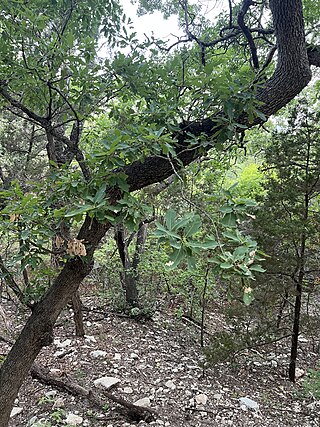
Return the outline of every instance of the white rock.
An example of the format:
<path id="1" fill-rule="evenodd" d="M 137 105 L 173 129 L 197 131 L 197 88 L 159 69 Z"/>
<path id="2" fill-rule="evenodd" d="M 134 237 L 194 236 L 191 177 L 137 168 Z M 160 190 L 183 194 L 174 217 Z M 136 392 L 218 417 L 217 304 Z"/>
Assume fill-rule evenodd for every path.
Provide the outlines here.
<path id="1" fill-rule="evenodd" d="M 60 369 L 52 368 L 51 368 L 49 372 L 51 373 L 49 374 L 51 374 L 58 377 L 58 376 L 62 376 L 62 371 Z"/>
<path id="2" fill-rule="evenodd" d="M 106 356 L 107 352 L 105 351 L 100 350 L 96 350 L 91 352 L 90 351 L 90 355 L 95 358 L 101 358 Z"/>
<path id="3" fill-rule="evenodd" d="M 121 354 L 119 353 L 115 353 L 114 358 L 116 360 L 121 360 Z"/>
<path id="4" fill-rule="evenodd" d="M 107 376 L 96 379 L 94 382 L 95 387 L 100 387 L 108 389 L 112 388 L 114 386 L 120 382 L 120 379 L 114 377 L 110 377 Z"/>
<path id="5" fill-rule="evenodd" d="M 97 342 L 95 337 L 93 336 L 85 335 L 85 341 L 91 343 L 89 342 L 94 343 L 95 343 Z"/>
<path id="6" fill-rule="evenodd" d="M 82 417 L 72 413 L 69 413 L 67 416 L 66 420 L 66 424 L 77 425 L 79 425 L 83 423 L 83 419 Z"/>
<path id="7" fill-rule="evenodd" d="M 177 387 L 176 386 L 172 380 L 168 380 L 165 384 L 165 386 L 169 389 L 173 390 Z"/>
<path id="8" fill-rule="evenodd" d="M 130 358 L 133 359 L 138 359 L 139 357 L 140 356 L 136 353 L 132 352 L 130 355 Z"/>
<path id="9" fill-rule="evenodd" d="M 295 373 L 296 379 L 298 379 L 304 376 L 305 375 L 305 371 L 303 369 L 297 368 L 296 367 Z"/>
<path id="10" fill-rule="evenodd" d="M 19 407 L 13 407 L 12 412 L 11 410 L 10 418 L 14 417 L 15 416 L 20 414 L 23 410 L 23 408 Z"/>
<path id="11" fill-rule="evenodd" d="M 58 340 L 57 339 L 56 345 L 57 347 L 62 349 L 67 347 L 71 345 L 72 341 L 69 339 L 64 340 L 66 341 L 61 342 Z"/>
<path id="12" fill-rule="evenodd" d="M 213 398 L 217 400 L 220 400 L 222 398 L 222 394 L 218 393 L 217 393 L 213 395 Z"/>
<path id="13" fill-rule="evenodd" d="M 133 389 L 130 387 L 124 387 L 123 392 L 127 394 L 129 394 L 133 393 Z"/>
<path id="14" fill-rule="evenodd" d="M 208 398 L 206 394 L 201 393 L 201 394 L 196 395 L 195 400 L 197 405 L 205 405 L 207 402 Z"/>
<path id="15" fill-rule="evenodd" d="M 151 402 L 149 398 L 147 397 L 143 398 L 142 398 L 134 402 L 134 405 L 144 407 L 149 407 L 151 406 Z"/>
<path id="16" fill-rule="evenodd" d="M 57 392 L 56 390 L 52 390 L 45 393 L 46 398 L 47 397 L 52 397 L 56 396 Z"/>
<path id="17" fill-rule="evenodd" d="M 259 408 L 259 404 L 255 401 L 247 397 L 242 397 L 244 398 L 239 398 L 240 406 L 243 407 L 241 406 L 254 410 L 258 410 Z"/>

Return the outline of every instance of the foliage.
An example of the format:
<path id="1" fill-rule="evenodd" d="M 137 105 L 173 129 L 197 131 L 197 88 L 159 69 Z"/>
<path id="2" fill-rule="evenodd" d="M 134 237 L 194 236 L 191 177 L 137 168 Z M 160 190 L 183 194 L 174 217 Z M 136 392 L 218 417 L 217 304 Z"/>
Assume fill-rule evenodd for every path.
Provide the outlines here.
<path id="1" fill-rule="evenodd" d="M 307 396 L 310 396 L 318 400 L 320 400 L 320 371 L 319 367 L 314 369 L 310 369 L 308 372 L 307 377 L 303 380 L 303 384 L 302 384 L 304 392 Z"/>

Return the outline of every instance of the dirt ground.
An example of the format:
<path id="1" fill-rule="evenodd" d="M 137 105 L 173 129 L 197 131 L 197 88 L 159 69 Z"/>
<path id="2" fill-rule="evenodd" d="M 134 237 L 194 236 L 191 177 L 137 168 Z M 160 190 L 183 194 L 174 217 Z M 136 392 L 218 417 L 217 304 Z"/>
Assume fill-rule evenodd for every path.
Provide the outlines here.
<path id="1" fill-rule="evenodd" d="M 141 426 L 189 427 L 212 426 L 261 427 L 294 426 L 303 427 L 320 426 L 320 403 L 310 396 L 302 396 L 302 386 L 307 368 L 314 366 L 319 355 L 310 351 L 310 344 L 306 338 L 301 337 L 299 366 L 301 377 L 294 385 L 286 379 L 288 359 L 288 342 L 275 343 L 267 348 L 245 352 L 238 357 L 235 363 L 225 363 L 203 370 L 201 366 L 203 358 L 199 340 L 199 330 L 197 326 L 164 310 L 156 312 L 152 320 L 141 322 L 96 308 L 96 300 L 86 296 L 83 301 L 87 309 L 84 313 L 86 335 L 83 339 L 74 337 L 72 311 L 67 309 L 61 316 L 55 328 L 55 342 L 38 356 L 37 362 L 62 380 L 67 376 L 86 388 L 93 389 L 106 401 L 103 410 L 95 408 L 85 399 L 51 387 L 29 377 L 23 386 L 15 403 L 19 413 L 11 418 L 10 427 L 43 427 L 69 425 L 118 427 Z M 94 380 L 105 376 L 118 378 L 119 383 L 110 391 L 132 403 L 143 397 L 154 411 L 154 418 L 150 423 L 133 421 L 120 411 L 120 406 L 103 397 L 103 391 L 94 385 Z M 18 333 L 26 316 L 11 304 L 2 301 L 7 323 L 0 328 L 0 336 L 8 336 L 9 331 Z M 248 397 L 259 405 L 252 409 L 241 403 L 239 398 Z M 10 345 L 0 339 L 0 356 L 8 352 Z M 215 314 L 211 312 L 211 318 L 215 319 Z"/>

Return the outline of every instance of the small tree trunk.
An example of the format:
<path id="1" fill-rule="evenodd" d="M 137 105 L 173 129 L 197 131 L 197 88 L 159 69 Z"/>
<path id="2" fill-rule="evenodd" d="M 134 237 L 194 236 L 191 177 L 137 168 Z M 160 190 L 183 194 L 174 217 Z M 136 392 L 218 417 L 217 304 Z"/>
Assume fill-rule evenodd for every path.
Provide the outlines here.
<path id="1" fill-rule="evenodd" d="M 288 291 L 286 290 L 284 295 L 283 300 L 280 305 L 279 310 L 277 317 L 277 321 L 276 326 L 279 330 L 282 319 L 282 316 L 285 308 L 286 308 L 288 300 Z"/>
<path id="2" fill-rule="evenodd" d="M 118 250 L 119 255 L 123 266 L 124 271 L 123 278 L 125 294 L 126 298 L 126 302 L 129 307 L 137 306 L 138 302 L 138 293 L 136 281 L 128 251 L 128 246 L 125 240 L 125 236 L 124 229 L 121 223 L 117 228 L 115 234 L 115 238 Z"/>
<path id="3" fill-rule="evenodd" d="M 289 369 L 289 377 L 290 381 L 295 382 L 296 361 L 297 357 L 298 349 L 298 341 L 300 325 L 301 302 L 302 300 L 302 282 L 298 280 L 296 288 L 296 295 L 295 302 L 294 317 L 292 333 L 291 350 Z"/>

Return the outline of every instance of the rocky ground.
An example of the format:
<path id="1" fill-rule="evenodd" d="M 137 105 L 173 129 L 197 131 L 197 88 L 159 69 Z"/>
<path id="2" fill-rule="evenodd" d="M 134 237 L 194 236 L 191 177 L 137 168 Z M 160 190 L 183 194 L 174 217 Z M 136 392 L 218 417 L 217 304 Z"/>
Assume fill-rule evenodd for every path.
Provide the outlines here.
<path id="1" fill-rule="evenodd" d="M 195 427 L 206 426 L 244 426 L 275 427 L 296 426 L 303 427 L 320 426 L 320 403 L 311 397 L 302 394 L 302 384 L 307 367 L 315 363 L 318 355 L 310 352 L 309 341 L 301 336 L 300 378 L 295 385 L 287 381 L 285 374 L 288 361 L 287 346 L 279 342 L 270 347 L 242 353 L 233 364 L 225 363 L 203 371 L 201 364 L 203 359 L 199 341 L 199 328 L 163 310 L 156 312 L 152 320 L 141 322 L 96 309 L 95 302 L 87 297 L 83 302 L 88 309 L 85 313 L 86 338 L 76 338 L 73 333 L 72 313 L 68 309 L 60 318 L 55 329 L 55 340 L 53 345 L 43 350 L 36 363 L 47 368 L 51 375 L 60 379 L 71 378 L 85 388 L 95 390 L 105 401 L 103 409 L 98 409 L 85 399 L 28 378 L 20 391 L 10 423 L 10 427 L 90 426 L 122 427 L 137 426 Z M 97 383 L 115 382 L 111 390 L 113 394 L 126 400 L 150 407 L 154 412 L 153 420 L 148 423 L 144 421 L 136 422 L 120 411 L 120 406 L 103 397 L 104 386 Z M 14 320 L 18 309 L 3 304 L 7 325 L 1 329 L 2 338 L 10 328 L 18 331 L 22 324 Z M 0 355 L 6 354 L 11 345 L 0 340 Z"/>

